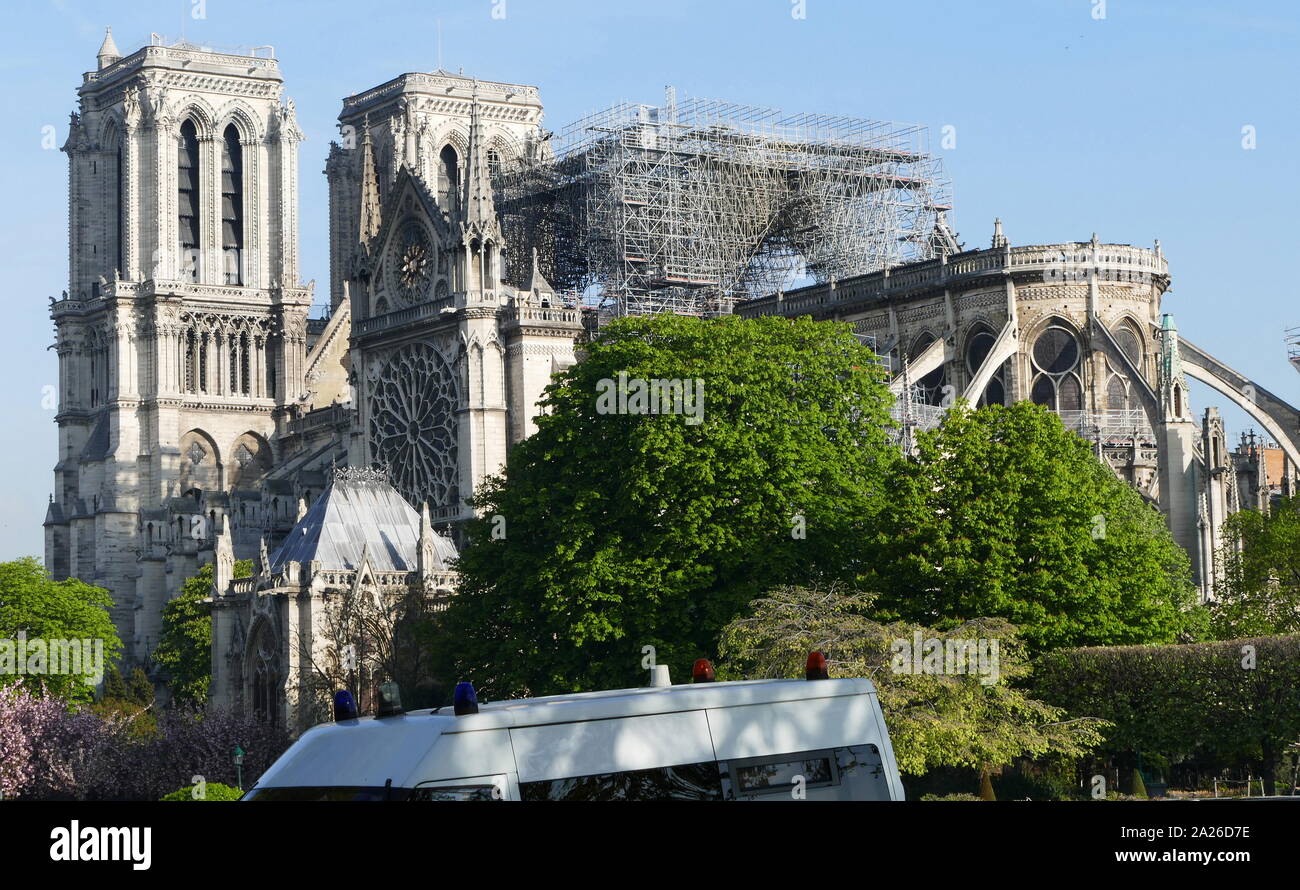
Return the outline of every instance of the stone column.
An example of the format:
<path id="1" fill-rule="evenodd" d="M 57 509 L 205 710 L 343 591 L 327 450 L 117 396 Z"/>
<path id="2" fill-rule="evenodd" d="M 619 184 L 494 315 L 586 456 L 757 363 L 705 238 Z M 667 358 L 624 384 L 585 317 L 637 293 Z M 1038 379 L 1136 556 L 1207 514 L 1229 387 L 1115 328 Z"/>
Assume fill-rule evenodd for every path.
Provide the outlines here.
<path id="1" fill-rule="evenodd" d="M 175 159 L 176 150 L 175 141 L 177 137 L 175 122 L 166 116 L 156 120 L 154 126 L 155 164 L 152 198 L 158 210 L 154 220 L 154 256 L 147 260 L 150 266 L 145 277 L 178 278 L 181 260 L 177 255 L 178 245 L 177 223 L 174 215 L 163 211 L 168 205 L 168 192 L 175 189 L 176 173 Z"/>

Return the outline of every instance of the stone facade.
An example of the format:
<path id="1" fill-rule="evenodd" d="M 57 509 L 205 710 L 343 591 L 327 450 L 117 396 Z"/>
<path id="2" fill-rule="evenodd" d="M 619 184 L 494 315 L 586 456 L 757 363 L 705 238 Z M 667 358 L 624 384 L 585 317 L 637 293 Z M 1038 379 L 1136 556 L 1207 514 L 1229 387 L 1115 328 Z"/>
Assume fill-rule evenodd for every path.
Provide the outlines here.
<path id="1" fill-rule="evenodd" d="M 45 524 L 47 564 L 57 576 L 75 575 L 109 589 L 116 604 L 112 614 L 132 658 L 143 658 L 157 641 L 163 604 L 210 554 L 215 529 L 234 519 L 241 555 L 250 556 L 257 548 L 255 528 L 271 520 L 259 489 L 281 456 L 276 443 L 302 393 L 311 287 L 299 283 L 297 245 L 297 157 L 301 135 L 275 59 L 226 56 L 186 46 L 148 46 L 121 58 L 109 37 L 99 55 L 97 70 L 85 74 L 64 149 L 69 159 L 69 288 L 51 307 L 60 369 L 59 450 L 54 489 Z M 295 503 L 288 498 L 278 511 L 291 520 Z"/>
<path id="2" fill-rule="evenodd" d="M 965 251 L 856 278 L 803 288 L 740 304 L 736 313 L 748 317 L 774 314 L 846 321 L 889 362 L 896 374 L 893 387 L 907 407 L 897 413 L 907 424 L 936 424 L 945 408 L 960 397 L 975 405 L 1029 399 L 1057 411 L 1066 426 L 1094 442 L 1099 456 L 1165 514 L 1175 540 L 1188 552 L 1204 597 L 1212 594 L 1223 519 L 1242 506 L 1233 467 L 1243 461 L 1229 456 L 1218 411 L 1210 407 L 1201 423 L 1194 417 L 1188 396 L 1188 376 L 1207 382 L 1228 394 L 1279 439 L 1287 479 L 1295 479 L 1300 412 L 1183 339 L 1160 303 L 1171 279 L 1158 241 L 1153 250 L 1091 241 L 1013 247 L 997 221 L 990 249 Z"/>
<path id="3" fill-rule="evenodd" d="M 455 547 L 449 538 L 435 533 L 426 507 L 421 516 L 402 499 L 380 472 L 363 469 L 333 469 L 325 491 L 295 525 L 273 558 L 261 551 L 253 577 L 233 578 L 233 548 L 226 532 L 218 532 L 214 575 L 211 704 L 245 709 L 297 732 L 327 718 L 330 693 L 341 685 L 363 697 L 395 672 L 393 647 L 367 646 L 377 634 L 395 636 L 409 613 L 409 598 L 417 598 L 430 612 L 442 607 L 455 587 Z M 414 691 L 413 677 L 408 679 L 408 696 Z"/>
<path id="4" fill-rule="evenodd" d="M 123 58 L 109 36 L 81 86 L 69 133 L 69 286 L 50 306 L 60 367 L 59 450 L 46 522 L 46 564 L 57 577 L 75 576 L 110 589 L 128 663 L 149 664 L 166 602 L 203 563 L 216 562 L 213 698 L 299 721 L 304 655 L 289 640 L 311 638 L 332 594 L 361 585 L 384 600 L 415 589 L 437 597 L 455 585 L 447 565 L 377 569 L 374 553 L 327 562 L 288 558 L 322 500 L 334 501 L 339 467 L 381 468 L 412 516 L 422 512 L 421 541 L 436 527 L 450 535 L 472 513 L 464 498 L 505 463 L 509 446 L 534 431 L 539 399 L 555 373 L 572 364 L 590 314 L 549 286 L 534 257 L 519 256 L 503 235 L 492 191 L 493 168 L 547 157 L 542 107 L 536 87 L 477 80 L 443 71 L 404 75 L 344 100 L 338 140 L 328 150 L 330 269 L 328 316 L 307 318 L 314 285 L 298 281 L 298 126 L 275 59 L 213 52 L 188 45 L 147 46 Z M 846 320 L 892 364 L 903 432 L 933 421 L 959 396 L 973 403 L 1031 399 L 1053 408 L 1123 478 L 1164 511 L 1208 595 L 1223 518 L 1244 506 L 1263 506 L 1278 485 L 1294 492 L 1300 413 L 1181 337 L 1160 305 L 1171 279 L 1162 251 L 1092 241 L 1013 247 L 998 223 L 990 249 L 942 253 L 937 259 L 752 300 L 736 312 Z M 1209 383 L 1255 416 L 1276 442 L 1280 465 L 1253 443 L 1230 454 L 1216 411 L 1196 421 L 1187 398 L 1188 377 Z M 257 559 L 256 578 L 232 579 L 235 559 Z"/>
<path id="5" fill-rule="evenodd" d="M 46 523 L 46 563 L 59 578 L 74 575 L 110 589 L 128 663 L 146 665 L 160 635 L 162 607 L 203 564 L 216 562 L 213 701 L 254 706 L 254 676 L 276 676 L 278 715 L 291 722 L 302 678 L 287 636 L 310 632 L 321 601 L 355 565 L 282 567 L 276 560 L 332 485 L 338 467 L 382 467 L 408 504 L 419 505 L 446 534 L 471 514 L 463 499 L 488 475 L 502 469 L 509 444 L 531 432 L 537 403 L 553 373 L 573 363 L 581 312 L 558 297 L 536 268 L 517 286 L 504 282 L 507 254 L 491 193 L 492 168 L 545 152 L 537 88 L 478 81 L 444 72 L 406 75 L 346 100 L 325 167 L 331 195 L 331 305 L 327 318 L 307 318 L 314 283 L 300 284 L 297 267 L 297 146 L 301 138 L 274 59 L 212 52 L 188 45 L 148 46 L 122 58 L 109 36 L 85 82 L 66 147 L 70 166 L 70 286 L 51 307 L 60 359 L 59 459 Z M 234 581 L 223 565 L 254 558 L 261 578 Z M 275 633 L 256 631 L 257 617 L 275 614 Z M 416 582 L 380 583 L 388 595 Z M 451 576 L 441 567 L 436 588 L 444 592 Z M 260 660 L 279 652 L 273 671 Z"/>

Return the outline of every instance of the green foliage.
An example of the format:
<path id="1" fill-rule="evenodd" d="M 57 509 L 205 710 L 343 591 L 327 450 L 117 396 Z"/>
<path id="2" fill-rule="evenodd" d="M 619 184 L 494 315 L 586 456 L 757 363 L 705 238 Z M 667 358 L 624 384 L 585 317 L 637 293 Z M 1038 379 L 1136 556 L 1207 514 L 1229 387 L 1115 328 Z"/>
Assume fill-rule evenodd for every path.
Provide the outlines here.
<path id="1" fill-rule="evenodd" d="M 92 712 L 102 718 L 115 724 L 120 724 L 131 739 L 140 740 L 152 738 L 157 734 L 157 721 L 151 710 L 155 700 L 155 690 L 144 671 L 137 667 L 132 671 L 129 681 L 124 679 L 117 665 L 113 665 L 106 672 L 101 700 L 89 706 Z"/>
<path id="2" fill-rule="evenodd" d="M 923 795 L 919 800 L 926 801 L 979 801 L 985 799 L 969 793 L 955 793 L 951 794 L 939 795 L 935 794 Z"/>
<path id="3" fill-rule="evenodd" d="M 220 783 L 207 783 L 199 789 L 202 796 L 196 796 L 194 792 L 196 786 L 189 786 L 183 787 L 160 798 L 161 801 L 238 801 L 243 793 L 238 788 Z"/>
<path id="4" fill-rule="evenodd" d="M 126 683 L 118 665 L 114 664 L 105 673 L 103 692 L 103 699 L 108 699 L 125 701 L 128 695 Z"/>
<path id="5" fill-rule="evenodd" d="M 108 612 L 113 603 L 108 591 L 73 578 L 57 582 L 35 557 L 25 557 L 0 564 L 0 642 L 0 672 L 7 667 L 16 671 L 24 684 L 36 692 L 43 686 L 52 694 L 71 702 L 86 702 L 92 698 L 99 676 L 88 677 L 85 673 L 24 673 L 31 665 L 4 664 L 6 657 L 16 663 L 18 634 L 24 632 L 30 654 L 34 640 L 55 641 L 93 640 L 102 643 L 102 658 L 104 666 L 116 659 L 121 650 L 121 641 Z M 43 669 L 47 671 L 53 667 L 51 658 Z"/>
<path id="6" fill-rule="evenodd" d="M 214 578 L 214 568 L 210 564 L 201 567 L 195 575 L 183 582 L 180 594 L 164 606 L 160 641 L 154 652 L 154 660 L 166 673 L 175 700 L 201 704 L 206 701 L 211 674 L 211 604 L 205 601 L 211 598 Z M 234 578 L 249 577 L 252 573 L 252 560 L 237 560 L 234 565 Z"/>
<path id="7" fill-rule="evenodd" d="M 458 564 L 462 582 L 431 643 L 444 677 L 469 679 L 493 698 L 643 683 L 643 646 L 680 676 L 696 657 L 712 654 L 719 630 L 764 588 L 846 570 L 854 558 L 851 549 L 880 507 L 883 478 L 898 458 L 884 435 L 890 398 L 873 353 L 857 341 L 846 325 L 774 318 L 705 320 L 665 315 L 619 319 L 586 348 L 586 356 L 548 387 L 536 433 L 512 448 L 504 477 L 489 480 L 472 501 L 482 516 L 468 525 L 469 542 Z M 681 415 L 609 414 L 597 410 L 603 380 L 618 380 L 621 371 L 629 378 L 702 380 L 705 410 L 698 425 Z"/>
<path id="8" fill-rule="evenodd" d="M 1266 515 L 1253 510 L 1244 510 L 1230 516 L 1224 523 L 1224 580 L 1216 589 L 1217 599 L 1211 606 L 1215 635 L 1220 638 L 1282 634 L 1300 632 L 1300 495 L 1275 503 Z"/>
<path id="9" fill-rule="evenodd" d="M 1148 795 L 1144 780 L 1141 771 L 1135 768 L 1133 772 L 1132 780 L 1133 796 L 1139 799 L 1148 799 Z"/>
<path id="10" fill-rule="evenodd" d="M 889 480 L 880 528 L 869 548 L 874 557 L 859 586 L 880 591 L 879 606 L 886 615 L 937 625 L 978 616 L 997 616 L 1016 624 L 1032 651 L 1075 645 L 1164 642 L 1199 634 L 1204 617 L 1196 603 L 1187 557 L 1168 532 L 1161 515 L 1096 459 L 1091 445 L 1064 428 L 1054 413 L 1023 401 L 1010 407 L 955 408 L 938 428 L 919 434 L 916 456 Z"/>
<path id="11" fill-rule="evenodd" d="M 876 687 L 900 771 L 918 776 L 936 767 L 963 766 L 986 770 L 1022 757 L 1079 756 L 1099 741 L 1101 724 L 1094 720 L 1067 720 L 1061 710 L 1030 698 L 1016 686 L 1029 674 L 1025 652 L 1014 627 L 999 619 L 976 619 L 944 632 L 905 622 L 882 624 L 871 619 L 875 598 L 864 594 L 782 587 L 753 603 L 750 616 L 732 621 L 721 633 L 722 674 L 755 678 L 801 676 L 808 651 L 819 649 L 826 655 L 833 676 L 870 678 Z M 902 643 L 912 645 L 918 631 L 921 640 L 958 641 L 997 641 L 996 674 L 970 667 L 938 673 L 912 673 L 907 658 L 896 659 Z"/>
<path id="12" fill-rule="evenodd" d="M 126 699 L 133 703 L 147 706 L 154 702 L 155 694 L 153 685 L 141 667 L 135 667 L 132 672 L 130 679 L 126 682 Z"/>
<path id="13" fill-rule="evenodd" d="M 1255 764 L 1271 788 L 1274 768 L 1287 744 L 1300 737 L 1300 634 L 1187 645 L 1092 648 L 1065 650 L 1044 654 L 1034 664 L 1034 693 L 1071 713 L 1099 717 L 1113 724 L 1105 733 L 1104 750 L 1119 753 L 1138 751 L 1182 756 L 1197 750 L 1230 762 Z"/>

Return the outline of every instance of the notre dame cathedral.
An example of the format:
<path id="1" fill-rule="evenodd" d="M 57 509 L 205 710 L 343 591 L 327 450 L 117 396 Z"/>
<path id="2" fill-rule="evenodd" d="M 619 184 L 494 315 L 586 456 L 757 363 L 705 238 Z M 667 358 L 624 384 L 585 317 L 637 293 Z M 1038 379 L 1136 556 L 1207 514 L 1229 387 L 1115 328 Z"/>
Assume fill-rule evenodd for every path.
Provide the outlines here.
<path id="1" fill-rule="evenodd" d="M 550 151 L 537 87 L 478 80 L 444 71 L 408 73 L 345 99 L 328 157 L 330 266 L 328 316 L 309 317 L 315 284 L 301 282 L 298 255 L 299 128 L 275 58 L 223 53 L 187 44 L 144 46 L 124 57 L 109 33 L 82 84 L 64 148 L 69 162 L 69 286 L 50 306 L 59 363 L 58 453 L 45 525 L 45 563 L 56 577 L 74 576 L 109 589 L 129 663 L 146 663 L 160 636 L 162 607 L 203 564 L 215 566 L 212 702 L 249 707 L 295 726 L 308 717 L 297 698 L 318 645 L 318 602 L 335 592 L 376 596 L 415 588 L 434 598 L 454 593 L 455 527 L 472 513 L 464 499 L 504 464 L 509 446 L 529 434 L 544 386 L 575 361 L 575 348 L 593 322 L 572 292 L 552 287 L 524 246 L 506 242 L 493 192 L 494 174 L 515 163 L 545 159 Z M 1159 304 L 1170 277 L 1161 251 L 1089 242 L 1013 248 L 998 228 L 990 250 L 946 250 L 931 259 L 740 303 L 736 312 L 846 319 L 895 361 L 897 391 L 919 389 L 927 402 L 947 387 L 975 403 L 1030 398 L 1052 408 L 1097 444 L 1098 454 L 1163 510 L 1209 596 L 1222 517 L 1295 488 L 1300 418 L 1295 409 L 1181 339 Z M 1229 450 L 1216 411 L 1194 419 L 1187 398 L 1186 375 L 1208 382 L 1255 416 L 1274 438 Z M 253 576 L 234 578 L 239 559 L 254 560 Z"/>

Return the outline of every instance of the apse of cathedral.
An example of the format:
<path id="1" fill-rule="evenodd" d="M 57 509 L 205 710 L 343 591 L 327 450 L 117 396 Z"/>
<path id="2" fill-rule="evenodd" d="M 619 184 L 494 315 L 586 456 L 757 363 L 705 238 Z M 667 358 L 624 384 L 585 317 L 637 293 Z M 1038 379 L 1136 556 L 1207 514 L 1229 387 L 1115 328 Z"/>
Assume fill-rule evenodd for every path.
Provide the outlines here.
<path id="1" fill-rule="evenodd" d="M 480 80 L 450 72 L 408 73 L 346 98 L 324 163 L 329 193 L 328 314 L 309 318 L 316 282 L 302 282 L 298 260 L 299 126 L 275 58 L 220 53 L 186 44 L 145 46 L 123 57 L 109 33 L 82 85 L 64 149 L 69 161 L 69 286 L 50 307 L 60 368 L 59 449 L 46 521 L 46 564 L 56 577 L 74 576 L 109 589 L 129 664 L 147 664 L 160 636 L 162 607 L 202 565 L 214 564 L 213 703 L 248 706 L 294 726 L 307 716 L 298 699 L 331 595 L 380 598 L 414 590 L 436 601 L 455 593 L 456 528 L 473 513 L 464 499 L 505 464 L 508 446 L 532 433 L 538 402 L 554 374 L 569 367 L 593 318 L 569 290 L 552 288 L 532 247 L 507 238 L 492 184 L 502 169 L 552 160 L 537 87 Z M 1057 412 L 1113 470 L 1163 511 L 1209 596 L 1222 519 L 1295 488 L 1300 413 L 1183 338 L 1161 304 L 1172 280 L 1162 250 L 1091 241 L 1013 246 L 998 223 L 988 249 L 963 250 L 945 229 L 940 212 L 932 254 L 923 259 L 736 303 L 741 316 L 773 314 L 846 320 L 891 363 L 904 431 L 932 423 L 956 397 L 977 404 L 1031 399 Z M 1188 378 L 1209 384 L 1260 422 L 1273 441 L 1244 441 L 1231 452 L 1217 410 L 1196 418 L 1188 401 Z M 234 578 L 234 563 L 252 559 L 253 576 Z"/>

